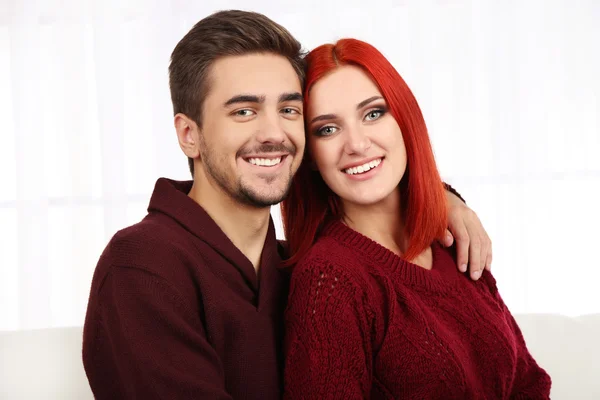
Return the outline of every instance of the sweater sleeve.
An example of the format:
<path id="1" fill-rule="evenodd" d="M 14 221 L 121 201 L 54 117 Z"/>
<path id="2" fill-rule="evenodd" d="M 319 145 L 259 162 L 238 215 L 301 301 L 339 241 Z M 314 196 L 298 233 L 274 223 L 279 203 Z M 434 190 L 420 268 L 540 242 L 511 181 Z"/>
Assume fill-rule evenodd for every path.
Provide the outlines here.
<path id="1" fill-rule="evenodd" d="M 372 355 L 367 318 L 360 289 L 350 276 L 341 268 L 336 268 L 330 265 L 313 262 L 308 265 L 298 266 L 292 274 L 290 296 L 286 312 L 285 369 L 285 399 L 365 399 L 370 397 L 372 367 L 370 362 Z"/>
<path id="2" fill-rule="evenodd" d="M 528 350 L 520 328 L 504 304 L 504 308 L 507 320 L 515 335 L 517 341 L 518 351 L 518 355 L 516 375 L 511 398 L 517 400 L 521 400 L 529 399 L 533 400 L 544 399 L 550 399 L 551 377 L 537 363 L 533 358 Z"/>
<path id="3" fill-rule="evenodd" d="M 207 340 L 199 315 L 191 310 L 182 299 L 175 288 L 162 278 L 140 268 L 114 267 L 100 288 L 98 317 L 102 320 L 105 340 L 110 343 L 113 354 L 118 355 L 119 367 L 116 371 L 104 370 L 92 360 L 88 358 L 86 368 L 89 377 L 91 369 L 96 371 L 94 379 L 89 380 L 97 399 L 108 399 L 111 395 L 102 395 L 103 391 L 103 379 L 120 381 L 127 398 L 136 399 L 231 399 L 224 389 L 224 372 L 219 358 Z"/>
<path id="4" fill-rule="evenodd" d="M 539 366 L 532 356 L 527 348 L 523 335 L 516 321 L 506 305 L 503 301 L 497 289 L 496 282 L 492 275 L 486 271 L 487 276 L 486 280 L 496 300 L 504 312 L 504 315 L 508 325 L 515 337 L 517 349 L 517 365 L 511 398 L 515 400 L 524 400 L 529 399 L 533 400 L 550 399 L 551 378 L 544 369 Z"/>
<path id="5" fill-rule="evenodd" d="M 464 203 L 466 204 L 466 202 L 459 192 L 449 184 L 445 182 L 443 182 L 443 183 L 445 190 L 453 194 L 457 197 Z"/>

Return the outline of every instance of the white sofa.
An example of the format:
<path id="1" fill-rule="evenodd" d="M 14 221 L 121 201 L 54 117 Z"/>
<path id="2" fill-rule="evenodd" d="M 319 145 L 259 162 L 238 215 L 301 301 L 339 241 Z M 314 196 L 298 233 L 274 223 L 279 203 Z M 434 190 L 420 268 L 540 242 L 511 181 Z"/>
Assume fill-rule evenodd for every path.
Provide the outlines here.
<path id="1" fill-rule="evenodd" d="M 39 330 L 8 332 L 0 332 L 0 400 L 86 400 L 94 398 L 88 383 L 82 363 L 82 327 L 69 327 Z"/>
<path id="2" fill-rule="evenodd" d="M 0 399 L 5 400 L 72 400 L 82 400 L 93 399 L 81 362 L 81 345 L 82 331 L 80 327 L 0 333 Z M 549 372 L 553 379 L 552 399 L 567 400 L 600 399 L 600 313 L 576 318 L 550 314 L 546 315 L 533 314 L 516 316 L 532 353 L 539 363 Z"/>

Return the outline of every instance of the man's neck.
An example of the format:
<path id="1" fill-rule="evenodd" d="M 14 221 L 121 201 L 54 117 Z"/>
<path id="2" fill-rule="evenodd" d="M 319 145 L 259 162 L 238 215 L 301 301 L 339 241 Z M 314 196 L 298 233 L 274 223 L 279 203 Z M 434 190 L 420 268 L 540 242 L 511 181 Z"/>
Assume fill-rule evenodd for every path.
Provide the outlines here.
<path id="1" fill-rule="evenodd" d="M 269 226 L 270 216 L 270 207 L 258 208 L 242 204 L 207 182 L 201 182 L 195 179 L 189 196 L 200 205 L 222 230 L 236 247 L 250 260 L 258 273 L 263 248 Z"/>
<path id="2" fill-rule="evenodd" d="M 344 216 L 342 221 L 351 228 L 377 242 L 397 254 L 402 255 L 406 248 L 409 239 L 405 237 L 404 228 L 404 222 L 401 211 L 400 196 L 398 192 L 398 195 L 392 195 L 377 204 L 365 206 L 344 202 L 343 207 Z"/>

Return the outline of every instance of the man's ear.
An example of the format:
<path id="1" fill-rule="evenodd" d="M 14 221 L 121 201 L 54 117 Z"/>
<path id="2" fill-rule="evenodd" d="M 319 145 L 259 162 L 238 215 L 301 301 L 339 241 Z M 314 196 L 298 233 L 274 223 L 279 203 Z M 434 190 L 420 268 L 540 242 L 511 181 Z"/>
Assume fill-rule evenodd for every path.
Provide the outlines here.
<path id="1" fill-rule="evenodd" d="M 174 116 L 174 124 L 178 138 L 179 146 L 187 157 L 194 159 L 198 158 L 200 155 L 200 133 L 198 125 L 194 121 L 184 114 L 179 113 Z"/>

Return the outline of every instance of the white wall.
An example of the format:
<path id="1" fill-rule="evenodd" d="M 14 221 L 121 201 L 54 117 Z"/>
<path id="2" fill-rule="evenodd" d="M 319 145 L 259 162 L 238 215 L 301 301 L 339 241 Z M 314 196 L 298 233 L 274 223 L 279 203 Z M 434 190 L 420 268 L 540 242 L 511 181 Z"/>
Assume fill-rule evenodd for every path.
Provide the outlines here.
<path id="1" fill-rule="evenodd" d="M 388 57 L 411 86 L 426 116 L 442 176 L 459 190 L 482 219 L 494 243 L 494 271 L 504 297 L 514 312 L 555 312 L 571 315 L 600 312 L 600 298 L 595 290 L 600 276 L 600 263 L 596 251 L 600 214 L 597 204 L 600 197 L 600 57 L 600 1 L 551 1 L 415 0 L 370 2 L 358 1 L 310 1 L 285 3 L 272 1 L 135 1 L 66 1 L 0 0 L 0 297 L 0 330 L 82 325 L 91 278 L 98 256 L 113 232 L 142 218 L 156 177 L 188 179 L 187 162 L 176 144 L 167 79 L 168 56 L 177 42 L 198 20 L 218 9 L 251 7 L 283 24 L 309 48 L 349 35 L 373 43 Z"/>

